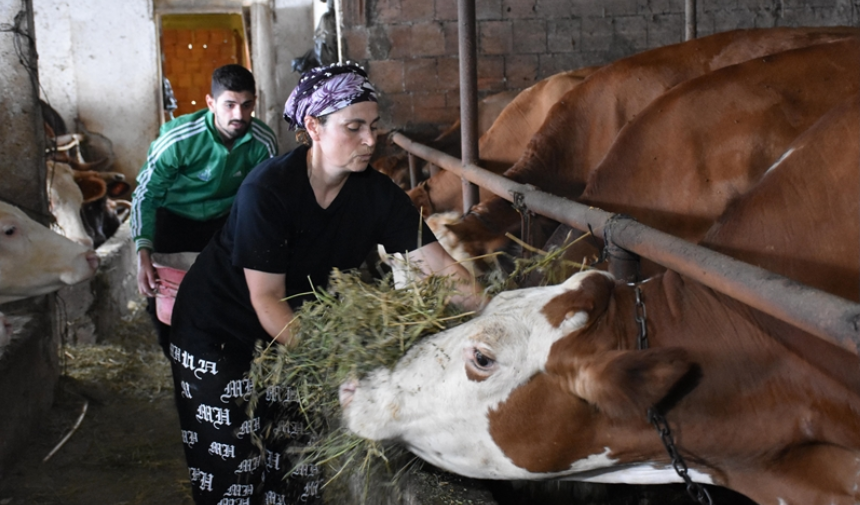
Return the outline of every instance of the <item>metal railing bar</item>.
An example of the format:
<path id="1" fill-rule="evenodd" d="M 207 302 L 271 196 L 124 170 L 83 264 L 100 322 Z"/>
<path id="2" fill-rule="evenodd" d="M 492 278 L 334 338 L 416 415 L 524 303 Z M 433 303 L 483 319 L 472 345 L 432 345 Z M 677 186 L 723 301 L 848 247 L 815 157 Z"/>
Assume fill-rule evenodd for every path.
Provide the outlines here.
<path id="1" fill-rule="evenodd" d="M 630 218 L 620 218 L 611 213 L 540 191 L 532 186 L 517 183 L 472 164 L 463 165 L 459 159 L 413 141 L 398 132 L 392 140 L 405 150 L 479 185 L 512 202 L 516 193 L 522 194 L 522 201 L 529 210 L 584 231 L 591 230 L 600 237 L 614 215 L 611 233 L 614 242 L 624 249 L 638 254 L 774 317 L 824 339 L 837 342 L 848 349 L 860 349 L 860 305 L 823 291 L 802 284 L 779 275 L 648 227 Z"/>

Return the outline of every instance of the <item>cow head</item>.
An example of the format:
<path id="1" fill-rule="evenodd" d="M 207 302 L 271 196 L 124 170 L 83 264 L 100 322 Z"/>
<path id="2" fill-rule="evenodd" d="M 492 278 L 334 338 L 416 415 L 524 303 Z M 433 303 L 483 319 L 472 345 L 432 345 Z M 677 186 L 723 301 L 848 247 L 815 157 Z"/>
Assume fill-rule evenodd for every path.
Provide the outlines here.
<path id="1" fill-rule="evenodd" d="M 49 293 L 67 285 L 72 285 L 90 278 L 95 274 L 99 262 L 98 257 L 93 250 L 70 240 L 52 231 L 31 219 L 19 209 L 6 203 L 0 202 L 0 304 L 32 296 Z"/>
<path id="2" fill-rule="evenodd" d="M 407 159 L 405 154 L 401 153 L 397 153 L 390 155 L 378 157 L 369 162 L 372 168 L 388 176 L 399 186 L 404 189 L 409 189 L 409 172 Z"/>
<path id="3" fill-rule="evenodd" d="M 423 217 L 426 217 L 436 212 L 434 204 L 430 196 L 428 182 L 429 178 L 407 192 L 415 207 L 419 210 Z"/>
<path id="4" fill-rule="evenodd" d="M 56 221 L 56 231 L 72 240 L 81 244 L 88 248 L 93 248 L 93 240 L 87 231 L 81 218 L 81 210 L 86 198 L 93 195 L 84 195 L 82 187 L 77 183 L 74 170 L 67 164 L 49 160 L 46 162 L 47 172 L 47 190 L 49 197 L 50 209 Z"/>
<path id="5" fill-rule="evenodd" d="M 609 315 L 613 310 L 615 281 L 607 274 L 592 271 L 576 274 L 562 284 L 500 293 L 477 318 L 427 339 L 414 347 L 392 370 L 378 369 L 359 381 L 348 382 L 340 387 L 346 427 L 369 439 L 399 439 L 421 458 L 450 471 L 476 478 L 505 479 L 529 479 L 599 472 L 627 462 L 613 451 L 613 427 L 631 426 L 656 439 L 646 420 L 646 409 L 660 401 L 692 366 L 683 351 L 677 348 L 625 351 Z"/>

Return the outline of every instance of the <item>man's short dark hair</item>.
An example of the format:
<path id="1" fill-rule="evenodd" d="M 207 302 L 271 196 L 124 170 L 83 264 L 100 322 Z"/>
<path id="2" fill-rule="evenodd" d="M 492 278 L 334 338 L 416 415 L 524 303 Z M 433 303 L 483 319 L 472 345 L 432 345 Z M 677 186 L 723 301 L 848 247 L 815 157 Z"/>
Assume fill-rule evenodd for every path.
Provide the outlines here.
<path id="1" fill-rule="evenodd" d="M 255 80 L 251 72 L 243 66 L 236 64 L 230 64 L 219 67 L 212 73 L 211 89 L 211 96 L 216 100 L 222 92 L 226 91 L 243 92 L 247 91 L 256 94 L 256 87 Z"/>

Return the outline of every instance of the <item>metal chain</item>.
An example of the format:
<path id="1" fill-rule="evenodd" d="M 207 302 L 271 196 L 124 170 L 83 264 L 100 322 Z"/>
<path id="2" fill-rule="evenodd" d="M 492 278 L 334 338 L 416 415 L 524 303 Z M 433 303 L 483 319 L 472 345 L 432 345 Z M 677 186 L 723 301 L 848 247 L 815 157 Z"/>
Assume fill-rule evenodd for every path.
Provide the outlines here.
<path id="1" fill-rule="evenodd" d="M 706 488 L 700 484 L 693 481 L 688 474 L 688 467 L 674 442 L 670 427 L 664 416 L 654 407 L 648 409 L 647 415 L 649 421 L 656 429 L 672 461 L 672 465 L 676 472 L 685 481 L 687 494 L 700 505 L 713 505 L 712 499 Z M 634 287 L 636 311 L 635 318 L 638 328 L 637 343 L 639 351 L 649 348 L 647 329 L 647 312 L 641 290 L 640 283 L 629 283 L 628 286 Z"/>
<path id="2" fill-rule="evenodd" d="M 647 320 L 647 314 L 641 290 L 640 283 L 630 283 L 629 285 L 633 286 L 635 290 L 635 305 L 636 309 L 635 320 L 638 326 L 639 332 L 637 338 L 638 349 L 641 350 L 647 349 L 649 346 L 646 322 Z"/>
<path id="3" fill-rule="evenodd" d="M 691 498 L 702 505 L 713 505 L 712 499 L 706 488 L 700 484 L 693 481 L 688 474 L 688 468 L 683 458 L 674 443 L 669 425 L 664 416 L 653 407 L 648 410 L 648 417 L 651 424 L 655 426 L 662 441 L 672 461 L 672 464 L 676 472 L 684 481 L 686 485 L 686 491 Z"/>
<path id="4" fill-rule="evenodd" d="M 521 217 L 521 230 L 520 237 L 522 241 L 529 245 L 532 245 L 532 218 L 534 215 L 528 208 L 525 202 L 525 195 L 520 192 L 512 192 L 513 200 L 512 205 Z M 526 248 L 523 248 L 522 257 L 527 259 L 531 257 L 532 252 Z"/>

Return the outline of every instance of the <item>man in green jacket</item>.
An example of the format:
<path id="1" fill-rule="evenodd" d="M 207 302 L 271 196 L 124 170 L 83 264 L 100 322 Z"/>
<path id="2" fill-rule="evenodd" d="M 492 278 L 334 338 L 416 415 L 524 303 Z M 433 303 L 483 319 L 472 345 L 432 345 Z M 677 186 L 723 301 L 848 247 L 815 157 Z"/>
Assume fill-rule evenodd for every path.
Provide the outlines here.
<path id="1" fill-rule="evenodd" d="M 260 120 L 252 117 L 256 99 L 256 85 L 252 73 L 240 65 L 231 64 L 216 69 L 212 74 L 211 93 L 205 97 L 208 108 L 182 116 L 164 124 L 157 139 L 151 143 L 146 160 L 137 177 L 138 185 L 132 197 L 131 229 L 138 256 L 138 290 L 148 298 L 148 312 L 152 315 L 159 333 L 159 342 L 168 354 L 169 327 L 157 321 L 154 299 L 158 286 L 158 276 L 152 264 L 151 253 L 200 252 L 224 222 L 240 185 L 246 176 L 258 163 L 277 154 L 277 139 L 272 130 Z"/>

